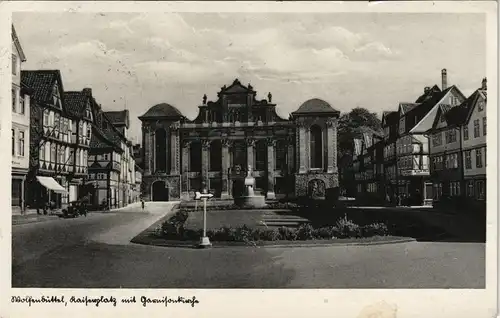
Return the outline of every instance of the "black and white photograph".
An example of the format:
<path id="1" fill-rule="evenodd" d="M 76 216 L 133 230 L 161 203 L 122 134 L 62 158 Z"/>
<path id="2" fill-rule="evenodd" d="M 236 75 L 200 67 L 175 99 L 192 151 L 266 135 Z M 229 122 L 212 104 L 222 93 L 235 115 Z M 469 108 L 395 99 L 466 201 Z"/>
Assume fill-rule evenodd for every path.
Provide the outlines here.
<path id="1" fill-rule="evenodd" d="M 12 10 L 9 32 L 8 71 L 1 75 L 11 89 L 11 98 L 2 98 L 3 108 L 11 113 L 11 120 L 2 120 L 2 138 L 11 151 L 11 159 L 4 159 L 11 172 L 11 238 L 10 277 L 14 295 L 24 295 L 23 290 L 93 289 L 272 290 L 282 289 L 385 290 L 487 290 L 487 236 L 496 239 L 497 86 L 496 35 L 496 5 L 452 11 L 427 9 L 395 10 L 362 9 L 334 11 L 324 2 L 324 10 L 286 10 L 287 3 L 258 10 L 226 10 L 190 5 L 189 10 L 157 9 L 150 2 L 147 10 L 121 10 L 117 2 L 110 11 L 90 9 Z M 172 301 L 195 306 L 189 293 Z M 387 309 L 386 317 L 396 317 L 396 309 Z M 329 300 L 321 298 L 318 303 L 327 306 Z M 374 317 L 372 312 L 358 317 Z"/>

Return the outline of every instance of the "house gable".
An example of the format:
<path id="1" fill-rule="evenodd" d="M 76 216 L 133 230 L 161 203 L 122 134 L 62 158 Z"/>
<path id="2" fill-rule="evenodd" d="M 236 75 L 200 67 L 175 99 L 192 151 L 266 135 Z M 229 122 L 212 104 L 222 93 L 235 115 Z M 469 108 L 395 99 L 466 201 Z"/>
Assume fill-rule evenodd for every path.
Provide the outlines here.
<path id="1" fill-rule="evenodd" d="M 438 111 L 442 105 L 446 105 L 445 102 L 450 100 L 450 97 L 460 98 L 464 98 L 462 93 L 454 86 L 453 86 L 443 92 L 443 96 L 439 100 L 423 117 L 409 132 L 413 134 L 424 133 L 433 127 L 434 122 L 436 118 Z"/>

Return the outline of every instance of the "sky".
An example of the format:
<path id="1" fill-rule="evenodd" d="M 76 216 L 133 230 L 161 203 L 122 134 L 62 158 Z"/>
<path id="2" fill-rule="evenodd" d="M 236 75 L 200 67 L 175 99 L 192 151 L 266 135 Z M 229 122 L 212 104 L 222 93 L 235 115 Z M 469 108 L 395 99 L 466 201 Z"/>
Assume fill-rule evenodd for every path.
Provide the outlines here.
<path id="1" fill-rule="evenodd" d="M 285 118 L 309 98 L 321 98 L 343 113 L 355 107 L 364 107 L 379 114 L 385 110 L 397 110 L 399 102 L 413 102 L 422 93 L 425 86 L 441 85 L 441 69 L 448 69 L 448 84 L 457 86 L 467 96 L 480 86 L 482 78 L 486 76 L 486 28 L 484 14 L 460 13 L 173 13 L 81 13 L 76 12 L 54 13 L 25 12 L 13 14 L 13 21 L 27 59 L 23 66 L 25 70 L 46 69 L 59 69 L 62 73 L 64 89 L 68 91 L 91 87 L 95 97 L 105 110 L 129 110 L 131 117 L 130 137 L 133 142 L 140 142 L 140 122 L 137 117 L 156 104 L 165 102 L 175 106 L 189 119 L 196 117 L 203 95 L 215 101 L 222 85 L 229 85 L 237 78 L 245 85 L 250 83 L 257 92 L 257 99 L 265 99 L 270 91 L 279 115 Z"/>

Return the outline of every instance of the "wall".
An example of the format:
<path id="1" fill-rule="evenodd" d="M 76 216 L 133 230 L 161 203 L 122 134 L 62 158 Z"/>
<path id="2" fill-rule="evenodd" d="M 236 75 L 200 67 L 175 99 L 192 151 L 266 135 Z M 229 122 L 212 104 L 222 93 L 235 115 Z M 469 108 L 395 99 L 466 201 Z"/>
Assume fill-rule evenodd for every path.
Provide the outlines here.
<path id="1" fill-rule="evenodd" d="M 15 144 L 15 151 L 12 157 L 12 168 L 15 169 L 29 170 L 29 155 L 30 133 L 29 124 L 30 126 L 30 100 L 28 95 L 21 96 L 20 82 L 21 78 L 21 67 L 22 61 L 17 46 L 12 42 L 12 53 L 15 57 L 16 61 L 14 63 L 12 71 L 12 88 L 15 98 L 13 107 L 16 111 L 12 110 L 12 129 L 14 130 Z M 21 156 L 19 149 L 19 140 L 20 132 L 24 132 L 24 147 L 23 149 L 24 155 Z M 24 112 L 21 114 L 21 97 L 24 98 L 25 103 Z"/>
<path id="2" fill-rule="evenodd" d="M 463 134 L 463 126 L 462 129 L 461 134 L 463 150 L 463 162 L 466 163 L 466 158 L 465 158 L 467 150 L 472 150 L 471 155 L 472 169 L 464 169 L 464 176 L 485 175 L 486 173 L 486 137 L 483 133 L 483 117 L 486 117 L 486 102 L 481 95 L 476 103 L 472 112 L 469 122 L 467 122 L 469 139 L 464 141 Z M 476 156 L 475 149 L 482 148 L 482 153 L 483 167 L 479 168 L 476 167 Z M 474 137 L 474 120 L 479 120 L 479 137 Z M 484 103 L 484 107 L 482 111 L 479 111 L 478 103 Z"/>

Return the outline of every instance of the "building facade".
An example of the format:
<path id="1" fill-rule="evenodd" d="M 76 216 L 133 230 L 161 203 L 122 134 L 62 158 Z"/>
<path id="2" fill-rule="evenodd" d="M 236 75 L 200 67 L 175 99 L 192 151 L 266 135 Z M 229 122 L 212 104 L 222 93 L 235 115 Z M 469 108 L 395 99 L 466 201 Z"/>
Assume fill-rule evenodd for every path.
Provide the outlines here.
<path id="1" fill-rule="evenodd" d="M 463 110 L 459 107 L 452 107 L 442 104 L 438 110 L 432 128 L 429 132 L 430 148 L 430 174 L 433 185 L 433 200 L 434 204 L 442 199 L 442 197 L 454 198 L 462 196 L 463 182 L 463 168 L 461 131 L 460 122 L 456 122 Z"/>
<path id="2" fill-rule="evenodd" d="M 298 197 L 310 195 L 314 197 L 325 197 L 327 189 L 338 187 L 337 154 L 336 139 L 339 113 L 323 100 L 313 99 L 303 103 L 287 120 L 278 116 L 270 92 L 267 100 L 257 100 L 255 91 L 251 85 L 245 86 L 236 80 L 228 87 L 222 87 L 215 102 L 208 101 L 205 95 L 197 117 L 189 121 L 176 107 L 166 104 L 155 105 L 139 118 L 142 122 L 143 158 L 142 194 L 146 200 L 163 201 L 174 199 L 192 199 L 194 191 L 199 191 L 206 188 L 220 198 L 227 199 L 241 195 L 244 190 L 243 182 L 249 166 L 256 180 L 255 189 L 270 200 L 282 197 Z"/>
<path id="3" fill-rule="evenodd" d="M 122 143 L 123 137 L 118 129 L 112 123 L 95 99 L 96 98 L 92 98 L 92 110 L 94 121 L 92 128 L 93 132 L 90 147 L 90 155 L 88 163 L 89 168 L 88 185 L 88 190 L 91 200 L 93 206 L 107 209 L 119 207 L 119 196 L 122 166 L 122 158 L 123 152 Z M 93 94 L 91 89 L 86 89 L 89 95 Z"/>
<path id="4" fill-rule="evenodd" d="M 430 140 L 431 172 L 434 188 L 434 204 L 445 206 L 447 204 L 453 207 L 477 211 L 486 211 L 486 137 L 487 133 L 486 116 L 486 108 L 487 94 L 486 79 L 482 79 L 482 86 L 457 107 L 451 107 L 442 104 L 437 114 L 432 128 L 428 134 Z"/>
<path id="5" fill-rule="evenodd" d="M 68 194 L 68 201 L 72 202 L 76 201 L 86 193 L 85 184 L 88 174 L 88 160 L 90 147 L 90 143 L 92 138 L 92 127 L 93 117 L 91 109 L 91 96 L 85 91 L 76 91 L 64 92 L 64 105 L 74 131 L 77 132 L 72 134 L 71 139 L 72 149 L 69 151 L 74 153 L 70 160 L 74 160 L 73 166 L 72 177 L 68 182 L 69 191 Z"/>
<path id="6" fill-rule="evenodd" d="M 386 196 L 397 196 L 402 197 L 405 204 L 420 205 L 431 205 L 433 200 L 433 185 L 430 179 L 429 156 L 429 143 L 426 132 L 432 127 L 437 112 L 444 104 L 448 107 L 457 106 L 466 99 L 455 85 L 448 87 L 447 70 L 443 69 L 441 74 L 442 84 L 441 90 L 437 85 L 430 87 L 425 87 L 424 92 L 414 103 L 400 103 L 397 112 L 384 113 L 383 128 L 386 135 L 385 156 L 388 161 L 385 166 L 386 178 L 390 184 L 386 192 Z"/>
<path id="7" fill-rule="evenodd" d="M 28 203 L 31 207 L 39 209 L 48 202 L 52 208 L 64 208 L 71 200 L 78 197 L 78 187 L 87 173 L 87 157 L 90 138 L 84 124 L 89 122 L 90 118 L 81 118 L 72 110 L 68 110 L 65 100 L 62 78 L 59 70 L 37 70 L 33 71 L 22 71 L 21 78 L 22 83 L 33 90 L 31 106 L 30 135 L 30 170 L 28 175 L 29 185 L 27 189 Z"/>
<path id="8" fill-rule="evenodd" d="M 486 79 L 484 79 L 481 88 L 474 93 L 464 105 L 466 117 L 461 128 L 462 148 L 462 159 L 464 163 L 464 183 L 467 201 L 471 204 L 472 208 L 476 207 L 485 211 L 486 207 L 486 168 L 487 164 L 486 159 L 487 157 L 486 152 L 487 146 L 486 142 L 487 128 L 487 119 L 486 114 L 487 94 Z"/>
<path id="9" fill-rule="evenodd" d="M 29 171 L 30 112 L 30 95 L 31 91 L 21 82 L 21 64 L 26 61 L 26 58 L 15 30 L 14 26 L 12 26 L 12 87 L 11 91 L 12 95 L 12 125 L 11 132 L 12 146 L 11 144 L 12 158 L 11 203 L 13 213 L 23 213 L 26 205 L 25 198 L 26 178 Z"/>

